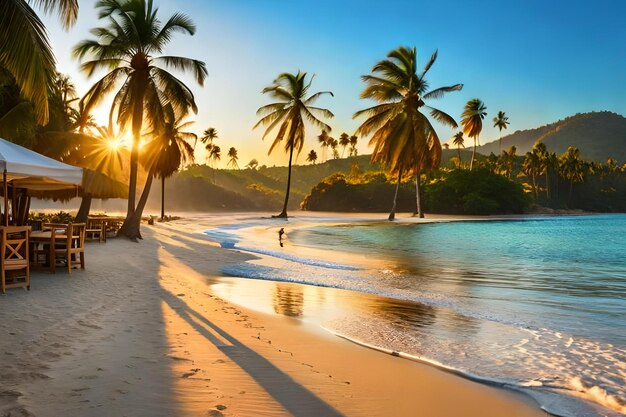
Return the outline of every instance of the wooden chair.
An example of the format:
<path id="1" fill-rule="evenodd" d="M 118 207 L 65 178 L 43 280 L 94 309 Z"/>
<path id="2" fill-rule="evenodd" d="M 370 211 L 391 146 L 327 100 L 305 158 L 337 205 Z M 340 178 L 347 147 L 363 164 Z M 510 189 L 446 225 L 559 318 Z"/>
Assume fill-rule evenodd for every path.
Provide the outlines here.
<path id="1" fill-rule="evenodd" d="M 68 273 L 71 273 L 72 266 L 79 263 L 81 269 L 85 269 L 85 259 L 84 250 L 86 227 L 86 223 L 71 223 L 66 226 L 66 232 L 63 234 L 53 234 L 53 238 L 50 243 L 54 249 L 54 260 L 51 261 L 55 264 L 57 260 L 64 260 L 68 268 Z M 51 272 L 55 272 L 54 266 Z M 54 224 L 52 227 L 58 229 Z"/>
<path id="2" fill-rule="evenodd" d="M 99 242 L 106 242 L 106 221 L 101 219 L 88 219 L 86 230 L 86 236 L 93 240 L 97 238 Z"/>
<path id="3" fill-rule="evenodd" d="M 1 240 L 0 245 L 1 280 L 0 287 L 2 293 L 5 293 L 7 288 L 25 287 L 28 291 L 30 287 L 29 245 L 29 238 L 31 229 L 30 226 L 4 226 L 0 228 L 0 236 Z M 17 270 L 25 270 L 25 275 L 18 275 Z M 7 271 L 13 272 L 7 275 Z"/>

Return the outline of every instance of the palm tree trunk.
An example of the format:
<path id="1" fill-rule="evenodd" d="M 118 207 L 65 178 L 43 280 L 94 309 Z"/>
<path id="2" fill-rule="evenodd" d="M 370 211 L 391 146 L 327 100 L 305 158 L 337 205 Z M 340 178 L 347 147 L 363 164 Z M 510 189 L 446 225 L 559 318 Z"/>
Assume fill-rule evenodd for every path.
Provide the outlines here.
<path id="1" fill-rule="evenodd" d="M 538 198 L 538 194 L 536 182 L 536 176 L 534 173 L 532 176 L 533 188 L 533 189 L 535 196 L 535 200 L 536 202 Z"/>
<path id="2" fill-rule="evenodd" d="M 549 170 L 550 169 L 546 168 L 545 176 L 546 182 L 546 197 L 549 201 L 550 197 L 550 191 L 549 174 Z"/>
<path id="3" fill-rule="evenodd" d="M 292 161 L 294 148 L 293 143 L 293 134 L 292 132 L 290 151 L 288 170 L 288 175 L 287 186 L 284 204 L 283 208 L 281 213 L 274 217 L 281 218 L 286 218 L 288 217 L 287 213 L 287 209 L 290 192 L 290 186 L 292 171 Z"/>
<path id="4" fill-rule="evenodd" d="M 416 214 L 417 214 L 419 218 L 424 218 L 424 214 L 422 210 L 421 202 L 420 183 L 421 178 L 420 177 L 419 172 L 417 172 L 416 175 L 416 210 L 417 210 Z"/>
<path id="5" fill-rule="evenodd" d="M 145 207 L 150 191 L 152 182 L 154 176 L 154 172 L 155 171 L 151 170 L 148 175 L 145 185 L 139 200 L 132 216 L 131 215 L 130 222 L 127 218 L 128 223 L 127 227 L 123 235 L 134 241 L 138 239 L 142 239 L 140 231 L 140 225 L 143 211 Z M 121 228 L 118 234 L 118 236 L 121 232 Z"/>
<path id="6" fill-rule="evenodd" d="M 402 175 L 402 168 L 401 168 L 398 173 L 398 177 L 394 196 L 392 209 L 388 217 L 388 221 L 392 221 L 395 219 L 395 215 L 397 203 L 397 198 L 400 184 Z"/>
<path id="7" fill-rule="evenodd" d="M 139 235 L 139 224 L 135 233 L 135 226 L 130 223 L 132 218 L 134 217 L 136 193 L 138 164 L 139 144 L 140 143 L 143 117 L 143 99 L 145 91 L 145 83 L 138 82 L 135 87 L 137 94 L 134 96 L 138 98 L 134 104 L 132 119 L 133 142 L 131 151 L 128 202 L 126 219 L 118 231 L 118 236 L 125 236 L 131 239 L 135 240 L 137 235 Z"/>
<path id="8" fill-rule="evenodd" d="M 502 152 L 501 143 L 502 136 L 501 138 L 501 130 L 500 128 L 499 143 L 499 154 L 503 153 Z"/>
<path id="9" fill-rule="evenodd" d="M 165 178 L 166 177 L 162 176 L 161 181 L 161 219 L 163 222 L 165 215 Z"/>
<path id="10" fill-rule="evenodd" d="M 85 193 L 82 198 L 80 207 L 77 214 L 75 218 L 75 222 L 79 223 L 83 223 L 87 222 L 91 204 L 92 202 L 92 195 L 89 193 Z"/>
<path id="11" fill-rule="evenodd" d="M 477 140 L 475 136 L 474 139 L 474 144 L 473 148 L 471 161 L 470 164 L 470 171 L 474 170 L 473 169 L 473 165 L 475 157 L 476 150 L 476 146 Z"/>
<path id="12" fill-rule="evenodd" d="M 459 170 L 461 167 L 461 158 L 460 145 L 457 146 L 458 154 L 458 161 L 459 159 L 458 166 Z"/>

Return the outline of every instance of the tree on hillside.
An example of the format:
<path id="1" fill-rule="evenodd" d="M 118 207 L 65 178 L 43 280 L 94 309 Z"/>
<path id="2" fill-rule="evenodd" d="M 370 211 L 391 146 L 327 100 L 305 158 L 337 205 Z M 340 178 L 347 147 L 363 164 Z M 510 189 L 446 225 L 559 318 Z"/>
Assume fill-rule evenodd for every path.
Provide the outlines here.
<path id="1" fill-rule="evenodd" d="M 479 136 L 482 130 L 482 121 L 487 114 L 485 104 L 480 100 L 476 98 L 467 102 L 462 113 L 462 121 L 463 131 L 466 135 L 474 140 L 474 144 L 470 166 L 470 170 L 472 170 L 475 159 L 476 147 L 479 142 Z"/>
<path id="2" fill-rule="evenodd" d="M 252 170 L 254 170 L 258 167 L 259 163 L 260 162 L 256 161 L 258 160 L 253 158 L 246 166 L 246 168 L 248 168 Z"/>
<path id="3" fill-rule="evenodd" d="M 570 204 L 572 196 L 573 186 L 576 183 L 581 183 L 584 181 L 585 171 L 585 164 L 580 155 L 580 151 L 575 147 L 568 147 L 567 151 L 559 157 L 558 167 L 560 176 L 570 182 L 568 204 Z"/>
<path id="4" fill-rule="evenodd" d="M 217 170 L 216 166 L 217 162 L 221 159 L 221 148 L 217 145 L 211 145 L 209 150 L 207 144 L 207 148 L 209 152 L 208 158 L 211 162 L 213 174 L 213 183 L 216 184 L 216 170 Z"/>
<path id="5" fill-rule="evenodd" d="M 326 159 L 326 150 L 329 144 L 329 138 L 328 134 L 324 129 L 318 137 L 317 136 L 318 142 L 322 151 L 322 161 L 323 163 Z"/>
<path id="6" fill-rule="evenodd" d="M 78 0 L 1 0 L 0 5 L 0 67 L 5 67 L 14 78 L 23 96 L 33 104 L 37 121 L 40 125 L 45 125 L 48 121 L 49 114 L 48 97 L 55 80 L 55 60 L 45 26 L 30 5 L 34 3 L 43 8 L 44 12 L 54 12 L 58 14 L 64 28 L 67 29 L 73 25 L 78 15 Z"/>
<path id="7" fill-rule="evenodd" d="M 210 128 L 205 129 L 200 139 L 203 144 L 204 144 L 207 151 L 208 152 L 210 152 L 210 147 L 218 137 L 218 133 L 216 129 L 212 127 L 208 127 Z M 194 144 L 194 149 L 195 147 L 195 142 Z"/>
<path id="8" fill-rule="evenodd" d="M 339 145 L 342 146 L 342 152 L 341 156 L 343 159 L 345 152 L 346 148 L 350 143 L 350 136 L 346 133 L 345 132 L 341 134 L 339 140 Z"/>
<path id="9" fill-rule="evenodd" d="M 317 152 L 316 154 L 315 150 L 311 150 L 308 154 L 306 160 L 306 161 L 312 163 L 314 166 L 317 160 Z"/>
<path id="10" fill-rule="evenodd" d="M 515 146 L 511 146 L 508 151 L 506 150 L 502 151 L 500 158 L 501 169 L 504 175 L 510 179 L 513 174 L 513 166 L 515 159 L 517 149 Z"/>
<path id="11" fill-rule="evenodd" d="M 238 153 L 236 148 L 232 147 L 229 150 L 227 155 L 229 158 L 227 165 L 232 167 L 234 169 L 239 169 L 238 162 Z"/>
<path id="12" fill-rule="evenodd" d="M 462 162 L 461 153 L 460 151 L 461 147 L 464 147 L 464 142 L 463 133 L 464 132 L 460 131 L 453 136 L 453 143 L 456 147 L 457 145 L 458 159 L 458 167 L 460 170 Z"/>
<path id="13" fill-rule="evenodd" d="M 350 155 L 351 157 L 355 157 L 358 156 L 357 143 L 358 145 L 358 137 L 354 135 L 353 135 L 349 137 L 350 141 L 350 151 L 349 149 Z"/>
<path id="14" fill-rule="evenodd" d="M 500 133 L 499 140 L 499 152 L 502 152 L 501 143 L 502 136 L 501 133 L 503 129 L 507 130 L 507 126 L 511 123 L 508 122 L 508 118 L 505 113 L 506 112 L 500 111 L 497 114 L 497 116 L 493 118 L 494 128 L 498 128 Z"/>
<path id="15" fill-rule="evenodd" d="M 332 150 L 333 155 L 333 159 L 339 159 L 339 153 L 337 149 L 339 142 L 335 139 L 331 137 L 329 139 L 329 145 Z"/>
<path id="16" fill-rule="evenodd" d="M 188 108 L 197 111 L 194 95 L 188 87 L 166 69 L 171 68 L 193 73 L 198 84 L 203 85 L 207 72 L 204 62 L 180 56 L 153 56 L 162 51 L 176 33 L 195 34 L 195 26 L 189 17 L 181 13 L 175 13 L 164 24 L 159 20 L 152 0 L 99 0 L 96 4 L 100 19 L 106 19 L 108 26 L 97 28 L 92 31 L 98 39 L 81 41 L 74 49 L 74 55 L 82 61 L 81 69 L 89 76 L 100 70 L 109 70 L 107 74 L 92 86 L 83 99 L 86 112 L 98 104 L 104 97 L 115 91 L 111 111 L 111 119 L 117 113 L 117 121 L 122 127 L 131 126 L 133 137 L 131 156 L 127 216 L 118 234 L 134 239 L 141 238 L 140 225 L 142 211 L 135 206 L 139 150 L 144 122 L 153 128 L 163 125 L 165 118 L 163 107 L 169 103 L 177 114 L 185 114 Z"/>
<path id="17" fill-rule="evenodd" d="M 535 198 L 536 200 L 538 196 L 538 192 L 536 180 L 537 176 L 541 174 L 542 170 L 542 163 L 538 152 L 536 148 L 533 149 L 525 154 L 524 159 L 522 163 L 522 173 L 532 179 L 532 187 Z"/>
<path id="18" fill-rule="evenodd" d="M 287 186 L 283 208 L 281 212 L 277 217 L 286 218 L 291 183 L 292 163 L 294 150 L 300 153 L 304 145 L 305 131 L 305 119 L 313 125 L 327 132 L 331 132 L 331 127 L 319 119 L 320 116 L 330 118 L 334 116 L 329 110 L 313 106 L 314 102 L 321 96 L 325 94 L 334 95 L 329 91 L 318 92 L 308 96 L 313 77 L 306 81 L 307 73 L 298 71 L 298 74 L 283 73 L 279 75 L 273 84 L 263 89 L 263 94 L 268 94 L 279 101 L 258 108 L 257 115 L 263 116 L 254 127 L 263 125 L 268 127 L 263 135 L 264 139 L 275 127 L 280 126 L 268 153 L 272 152 L 275 147 L 284 141 L 284 149 L 289 155 Z"/>
<path id="19" fill-rule="evenodd" d="M 547 149 L 546 145 L 542 142 L 539 142 L 534 145 L 533 150 L 536 153 L 540 163 L 540 170 L 539 174 L 544 176 L 545 180 L 546 194 L 546 198 L 549 199 L 550 197 L 550 189 L 549 174 L 551 161 L 550 154 Z"/>
<path id="20" fill-rule="evenodd" d="M 392 175 L 397 175 L 397 185 L 389 220 L 393 220 L 395 216 L 398 189 L 403 173 L 412 171 L 416 177 L 416 188 L 419 188 L 419 174 L 426 165 L 430 168 L 440 165 L 441 145 L 437 134 L 430 121 L 420 110 L 426 110 L 438 122 L 454 128 L 458 126 L 455 120 L 443 111 L 426 105 L 425 100 L 442 98 L 447 92 L 462 90 L 463 85 L 459 84 L 430 90 L 425 76 L 436 60 L 437 52 L 432 55 L 422 71 L 418 74 L 416 48 L 400 47 L 388 53 L 388 59 L 380 61 L 373 66 L 371 75 L 365 75 L 361 78 L 367 85 L 360 97 L 378 102 L 375 106 L 356 112 L 353 117 L 367 116 L 366 120 L 358 127 L 356 134 L 363 136 L 371 135 L 370 144 L 374 146 L 371 160 L 375 163 L 380 163 L 387 168 Z M 420 198 L 418 191 L 415 198 Z"/>

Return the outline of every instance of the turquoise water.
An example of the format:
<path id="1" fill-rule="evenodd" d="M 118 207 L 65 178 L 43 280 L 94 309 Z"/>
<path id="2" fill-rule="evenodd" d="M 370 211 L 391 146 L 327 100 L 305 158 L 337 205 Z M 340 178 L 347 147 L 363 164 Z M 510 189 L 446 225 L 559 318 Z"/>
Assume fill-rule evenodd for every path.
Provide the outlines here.
<path id="1" fill-rule="evenodd" d="M 595 216 L 538 218 L 519 221 L 488 221 L 421 224 L 353 221 L 338 225 L 326 225 L 311 221 L 311 227 L 288 230 L 289 242 L 296 249 L 268 246 L 274 239 L 275 230 L 259 231 L 259 220 L 236 226 L 237 231 L 256 226 L 254 234 L 229 234 L 228 247 L 253 252 L 274 260 L 266 263 L 248 263 L 226 268 L 226 275 L 280 281 L 288 281 L 360 291 L 381 296 L 365 309 L 329 319 L 323 326 L 344 336 L 383 348 L 397 351 L 456 370 L 471 377 L 506 385 L 529 393 L 548 411 L 567 416 L 619 415 L 626 412 L 626 245 L 626 215 Z M 307 259 L 308 248 L 324 249 L 326 256 L 315 252 L 315 259 Z M 335 251 L 348 252 L 354 256 L 333 256 Z M 212 233 L 214 238 L 223 240 L 222 231 Z"/>

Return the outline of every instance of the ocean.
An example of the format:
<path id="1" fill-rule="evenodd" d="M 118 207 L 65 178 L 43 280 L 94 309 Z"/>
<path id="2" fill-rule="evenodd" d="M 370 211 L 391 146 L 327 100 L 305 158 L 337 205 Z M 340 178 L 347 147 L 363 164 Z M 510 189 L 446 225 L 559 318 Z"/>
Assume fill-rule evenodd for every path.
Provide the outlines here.
<path id="1" fill-rule="evenodd" d="M 331 215 L 324 217 L 295 218 L 286 223 L 277 220 L 253 218 L 207 231 L 207 235 L 228 248 L 258 254 L 258 260 L 224 268 L 225 276 L 298 283 L 369 293 L 368 301 L 355 308 L 346 295 L 337 299 L 331 309 L 324 297 L 287 298 L 287 304 L 308 303 L 308 307 L 290 305 L 274 311 L 315 320 L 323 328 L 340 336 L 450 370 L 466 377 L 524 392 L 532 396 L 546 411 L 563 416 L 614 416 L 626 412 L 626 215 L 604 215 L 422 223 L 402 222 L 393 223 Z M 287 239 L 279 243 L 276 231 L 285 226 Z"/>

